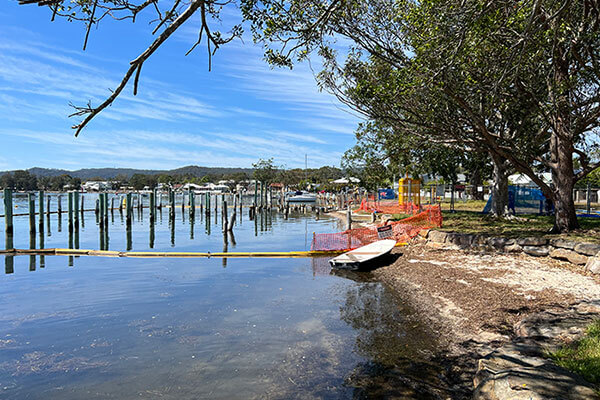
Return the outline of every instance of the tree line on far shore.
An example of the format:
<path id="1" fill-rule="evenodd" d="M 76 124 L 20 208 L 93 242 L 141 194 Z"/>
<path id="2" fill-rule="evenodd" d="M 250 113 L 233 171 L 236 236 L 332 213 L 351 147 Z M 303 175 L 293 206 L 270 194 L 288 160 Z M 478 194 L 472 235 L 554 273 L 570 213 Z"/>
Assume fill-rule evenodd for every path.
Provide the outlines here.
<path id="1" fill-rule="evenodd" d="M 250 174 L 243 172 L 224 174 L 207 174 L 200 177 L 189 174 L 143 174 L 137 173 L 130 176 L 122 174 L 109 179 L 98 177 L 88 179 L 84 181 L 80 178 L 64 174 L 57 176 L 37 176 L 26 170 L 18 170 L 0 175 L 0 187 L 26 191 L 41 190 L 60 191 L 68 188 L 72 189 L 79 188 L 86 181 L 99 181 L 110 182 L 112 189 L 116 190 L 122 187 L 130 187 L 135 190 L 141 190 L 146 187 L 154 188 L 160 183 L 170 185 L 190 183 L 201 185 L 208 183 L 217 183 L 221 181 L 227 181 L 227 185 L 233 190 L 237 183 L 257 179 L 266 183 L 280 183 L 289 188 L 304 189 L 308 186 L 318 186 L 323 189 L 333 189 L 337 187 L 330 182 L 343 176 L 343 171 L 339 168 L 327 166 L 309 169 L 287 169 L 275 166 L 272 159 L 262 160 L 255 164 L 254 172 Z"/>

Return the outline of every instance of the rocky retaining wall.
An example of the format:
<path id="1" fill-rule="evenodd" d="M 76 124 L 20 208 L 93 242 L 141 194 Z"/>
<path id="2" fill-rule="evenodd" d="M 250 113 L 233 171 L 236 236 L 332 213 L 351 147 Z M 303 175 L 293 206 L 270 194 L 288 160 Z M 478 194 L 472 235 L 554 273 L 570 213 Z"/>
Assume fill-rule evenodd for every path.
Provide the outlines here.
<path id="1" fill-rule="evenodd" d="M 470 234 L 430 230 L 422 234 L 428 242 L 435 246 L 452 245 L 463 249 L 484 250 L 512 253 L 523 253 L 537 257 L 549 257 L 570 262 L 583 268 L 595 274 L 600 274 L 600 245 L 589 243 L 571 241 L 559 238 L 553 239 L 538 237 L 525 237 L 513 239 L 476 234 Z"/>

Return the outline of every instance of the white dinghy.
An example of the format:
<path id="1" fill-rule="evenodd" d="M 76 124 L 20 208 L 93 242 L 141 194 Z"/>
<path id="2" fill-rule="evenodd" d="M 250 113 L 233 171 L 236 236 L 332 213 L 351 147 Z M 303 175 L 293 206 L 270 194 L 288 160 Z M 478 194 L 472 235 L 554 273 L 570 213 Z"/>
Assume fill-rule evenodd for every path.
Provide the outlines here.
<path id="1" fill-rule="evenodd" d="M 387 239 L 385 240 L 380 240 L 353 250 L 340 255 L 328 261 L 332 267 L 356 270 L 366 267 L 368 264 L 372 264 L 376 259 L 385 255 L 389 254 L 396 244 L 396 240 Z"/>

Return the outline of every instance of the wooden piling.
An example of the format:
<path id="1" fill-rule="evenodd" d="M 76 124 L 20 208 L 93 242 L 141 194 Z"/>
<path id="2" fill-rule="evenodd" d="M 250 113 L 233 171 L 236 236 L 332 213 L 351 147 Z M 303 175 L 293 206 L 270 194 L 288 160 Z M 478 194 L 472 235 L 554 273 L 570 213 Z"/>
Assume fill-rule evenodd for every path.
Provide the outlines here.
<path id="1" fill-rule="evenodd" d="M 98 204 L 99 226 L 101 231 L 105 230 L 104 229 L 104 193 L 99 193 Z M 102 244 L 101 247 L 103 247 Z"/>
<path id="2" fill-rule="evenodd" d="M 84 197 L 85 196 L 81 195 L 80 204 L 80 214 L 82 222 L 82 227 L 83 225 L 83 220 L 85 208 L 84 203 Z"/>
<path id="3" fill-rule="evenodd" d="M 193 219 L 195 215 L 195 193 L 191 190 L 189 190 L 189 195 L 188 193 L 189 199 L 188 201 L 189 205 L 189 211 L 190 219 Z"/>
<path id="4" fill-rule="evenodd" d="M 171 188 L 169 191 L 170 215 L 170 219 L 174 219 L 175 213 L 175 195 L 173 190 Z"/>
<path id="5" fill-rule="evenodd" d="M 108 213 L 109 209 L 108 204 L 108 193 L 105 193 L 104 196 L 104 208 L 105 216 L 104 214 L 105 224 L 105 229 L 108 229 Z M 107 245 L 108 247 L 108 244 Z"/>
<path id="6" fill-rule="evenodd" d="M 80 192 L 76 191 L 73 194 L 74 214 L 74 226 L 77 231 L 79 228 L 79 193 Z"/>
<path id="7" fill-rule="evenodd" d="M 57 198 L 57 207 L 59 219 L 62 213 L 62 196 L 60 193 Z"/>
<path id="8" fill-rule="evenodd" d="M 227 216 L 227 202 L 224 200 L 222 200 L 222 224 L 223 232 L 227 232 L 228 217 Z"/>
<path id="9" fill-rule="evenodd" d="M 12 193 L 12 189 L 4 189 L 4 199 L 5 228 L 5 232 L 7 236 L 12 236 L 14 231 L 13 226 L 13 214 Z"/>
<path id="10" fill-rule="evenodd" d="M 131 202 L 132 198 L 131 193 L 127 193 L 126 196 L 126 224 L 129 226 L 131 226 L 132 218 L 132 207 Z"/>
<path id="11" fill-rule="evenodd" d="M 231 216 L 230 215 L 229 221 L 227 224 L 227 230 L 228 232 L 232 232 L 235 224 L 236 218 L 236 212 L 234 211 Z"/>
<path id="12" fill-rule="evenodd" d="M 38 223 L 40 232 L 44 231 L 44 191 L 40 190 L 38 195 L 39 197 L 39 216 Z"/>
<path id="13" fill-rule="evenodd" d="M 155 197 L 156 193 L 157 192 L 153 191 L 150 193 L 150 197 L 149 201 L 150 205 L 149 204 L 150 218 L 150 222 L 151 226 L 154 222 L 155 220 Z"/>
<path id="14" fill-rule="evenodd" d="M 351 209 L 348 207 L 346 214 L 347 220 L 347 230 L 351 230 L 352 228 L 352 224 Z"/>
<path id="15" fill-rule="evenodd" d="M 35 225 L 35 217 L 36 213 L 35 208 L 35 194 L 33 193 L 28 193 L 28 206 L 29 216 L 30 234 L 35 234 L 36 230 Z"/>
<path id="16" fill-rule="evenodd" d="M 47 203 L 46 209 L 47 217 L 49 217 L 51 212 L 50 209 L 51 199 L 49 195 L 48 195 L 46 199 Z"/>
<path id="17" fill-rule="evenodd" d="M 68 227 L 70 235 L 72 235 L 73 229 L 73 192 L 69 192 L 68 195 Z"/>

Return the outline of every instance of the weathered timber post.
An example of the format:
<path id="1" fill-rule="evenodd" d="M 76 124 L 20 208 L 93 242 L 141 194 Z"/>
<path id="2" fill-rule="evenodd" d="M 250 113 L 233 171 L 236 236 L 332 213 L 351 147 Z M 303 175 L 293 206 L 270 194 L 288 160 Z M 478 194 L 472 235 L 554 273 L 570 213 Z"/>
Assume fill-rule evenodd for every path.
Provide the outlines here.
<path id="1" fill-rule="evenodd" d="M 192 191 L 191 194 L 191 206 L 190 204 L 192 215 L 191 213 L 192 219 L 195 218 L 196 204 L 196 196 L 195 192 Z"/>
<path id="2" fill-rule="evenodd" d="M 59 219 L 60 219 L 62 212 L 62 196 L 60 193 L 57 198 L 57 208 Z"/>
<path id="3" fill-rule="evenodd" d="M 227 225 L 227 231 L 231 232 L 233 229 L 236 219 L 236 212 L 234 211 L 231 216 L 230 215 L 229 221 Z"/>
<path id="4" fill-rule="evenodd" d="M 35 234 L 36 230 L 35 225 L 35 194 L 33 193 L 28 193 L 28 206 L 29 216 L 30 234 Z"/>
<path id="5" fill-rule="evenodd" d="M 129 228 L 131 226 L 132 220 L 132 209 L 131 200 L 132 198 L 131 193 L 127 193 L 126 196 L 126 224 Z"/>
<path id="6" fill-rule="evenodd" d="M 351 210 L 349 206 L 346 213 L 347 225 L 347 230 L 353 229 L 352 228 L 352 221 Z"/>
<path id="7" fill-rule="evenodd" d="M 69 192 L 68 195 L 68 227 L 69 233 L 72 239 L 73 225 L 73 192 Z"/>
<path id="8" fill-rule="evenodd" d="M 222 228 L 223 232 L 227 232 L 228 217 L 227 216 L 227 201 L 223 200 L 222 201 Z"/>
<path id="9" fill-rule="evenodd" d="M 13 214 L 12 193 L 12 189 L 4 189 L 4 207 L 5 213 L 4 211 L 5 217 L 5 232 L 7 236 L 12 236 L 14 232 L 13 225 Z"/>
<path id="10" fill-rule="evenodd" d="M 175 195 L 173 190 L 171 188 L 169 191 L 170 215 L 170 219 L 174 219 L 175 215 Z"/>
<path id="11" fill-rule="evenodd" d="M 151 226 L 154 222 L 155 220 L 155 191 L 154 191 L 150 193 L 150 197 L 149 201 L 150 205 L 149 204 L 150 218 L 150 222 Z"/>
<path id="12" fill-rule="evenodd" d="M 77 231 L 79 228 L 79 193 L 80 192 L 76 191 L 73 193 L 74 213 L 74 226 Z"/>
<path id="13" fill-rule="evenodd" d="M 44 191 L 40 189 L 39 194 L 39 218 L 38 222 L 40 234 L 44 229 Z"/>
<path id="14" fill-rule="evenodd" d="M 84 203 L 84 197 L 85 196 L 81 195 L 80 207 L 80 211 L 82 222 L 82 227 L 83 225 L 83 221 L 85 208 Z"/>
<path id="15" fill-rule="evenodd" d="M 47 202 L 46 211 L 47 216 L 49 217 L 51 212 L 50 210 L 50 206 L 51 200 L 50 196 L 48 194 L 46 201 Z"/>
<path id="16" fill-rule="evenodd" d="M 105 216 L 104 214 L 105 222 L 105 228 L 108 229 L 108 216 L 109 212 L 108 201 L 108 193 L 105 193 L 104 196 L 104 208 Z M 108 247 L 108 244 L 107 245 Z"/>
<path id="17" fill-rule="evenodd" d="M 99 214 L 98 212 L 99 218 L 99 226 L 101 231 L 105 230 L 104 229 L 104 201 L 104 193 L 99 193 L 98 204 Z M 103 245 L 101 243 L 101 249 L 103 249 Z"/>

